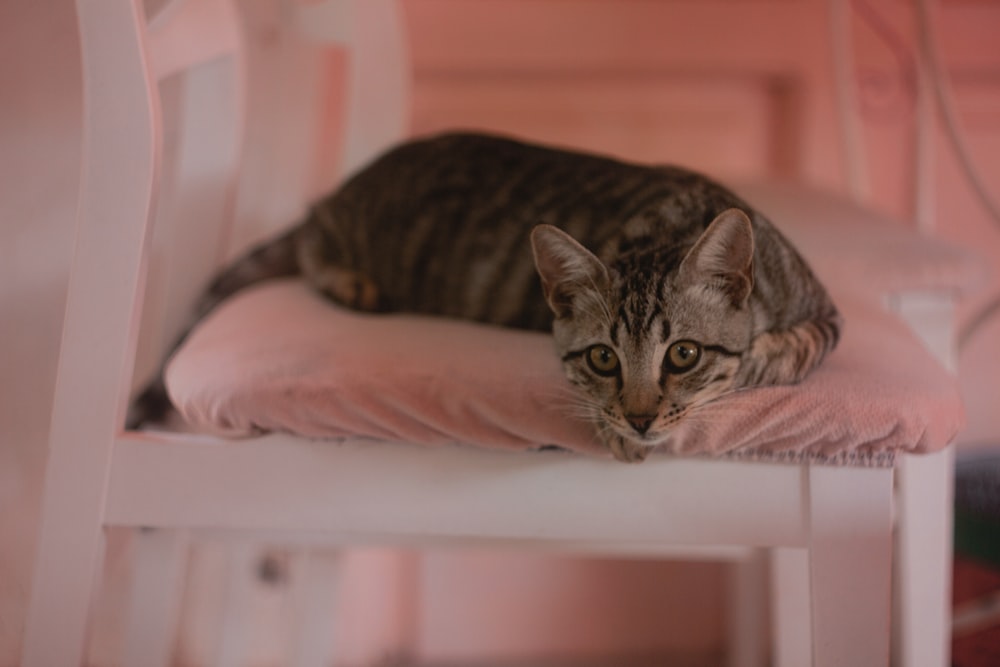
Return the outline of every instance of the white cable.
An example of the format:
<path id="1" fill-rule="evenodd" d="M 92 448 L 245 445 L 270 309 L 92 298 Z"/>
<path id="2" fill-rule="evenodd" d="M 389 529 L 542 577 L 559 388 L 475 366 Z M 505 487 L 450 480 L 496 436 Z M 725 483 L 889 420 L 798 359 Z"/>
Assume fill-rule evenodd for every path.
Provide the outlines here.
<path id="1" fill-rule="evenodd" d="M 930 78 L 944 125 L 964 173 L 978 198 L 996 223 L 1000 226 L 1000 207 L 988 191 L 970 154 L 957 114 L 947 73 L 941 61 L 932 31 L 930 0 L 917 0 L 916 4 L 917 10 L 921 55 L 930 72 Z"/>
<path id="2" fill-rule="evenodd" d="M 956 111 L 947 74 L 942 64 L 932 30 L 930 0 L 916 0 L 921 58 L 930 75 L 930 79 L 944 126 L 960 165 L 971 187 L 993 221 L 1000 227 L 1000 207 L 988 191 L 978 170 L 971 157 Z M 974 315 L 959 334 L 957 342 L 959 349 L 963 348 L 975 332 L 1000 311 L 1000 297 L 995 297 Z"/>
<path id="3" fill-rule="evenodd" d="M 843 150 L 843 171 L 850 193 L 854 199 L 863 202 L 869 199 L 870 192 L 862 130 L 856 113 L 857 103 L 854 84 L 852 36 L 849 11 L 846 3 L 839 0 L 832 0 L 828 3 L 829 13 L 829 21 L 834 70 L 837 110 Z"/>
<path id="4" fill-rule="evenodd" d="M 919 231 L 928 236 L 934 232 L 936 225 L 935 207 L 936 203 L 935 172 L 936 157 L 935 142 L 936 136 L 935 115 L 935 106 L 936 96 L 933 91 L 936 87 L 934 75 L 927 58 L 922 55 L 918 58 L 915 75 L 916 79 L 914 142 L 913 189 L 913 212 Z"/>

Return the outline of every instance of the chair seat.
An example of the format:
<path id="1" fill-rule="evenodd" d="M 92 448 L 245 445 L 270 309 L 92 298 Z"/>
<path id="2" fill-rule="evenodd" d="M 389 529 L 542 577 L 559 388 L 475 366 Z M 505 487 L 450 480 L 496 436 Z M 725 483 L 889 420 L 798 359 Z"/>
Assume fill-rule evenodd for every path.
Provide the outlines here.
<path id="1" fill-rule="evenodd" d="M 525 450 L 551 445 L 593 455 L 608 455 L 594 437 L 594 429 L 574 408 L 575 398 L 546 335 L 454 321 L 405 315 L 366 315 L 344 310 L 320 298 L 299 281 L 280 281 L 240 293 L 203 322 L 174 357 L 167 370 L 167 387 L 182 416 L 196 429 L 236 438 L 274 431 L 314 438 L 339 439 L 357 436 L 433 446 L 459 442 L 490 448 Z M 886 295 L 908 289 L 960 291 L 975 285 L 982 267 L 960 250 L 924 239 L 838 196 L 782 185 L 750 184 L 737 189 L 774 219 L 802 250 L 829 289 L 846 320 L 844 338 L 830 357 L 800 385 L 738 391 L 715 401 L 687 419 L 660 449 L 677 455 L 856 465 L 892 465 L 897 452 L 931 453 L 948 445 L 964 421 L 957 381 L 933 359 L 907 326 L 883 307 Z"/>
<path id="2" fill-rule="evenodd" d="M 533 449 L 549 444 L 593 455 L 606 455 L 593 436 L 593 427 L 574 413 L 573 395 L 547 335 L 418 316 L 357 314 L 328 303 L 300 281 L 278 281 L 240 293 L 199 326 L 168 366 L 168 390 L 185 419 L 197 429 L 239 438 L 272 431 L 333 440 L 356 436 L 437 446 L 456 442 L 501 449 Z M 891 465 L 896 452 L 931 452 L 947 445 L 963 422 L 963 412 L 956 383 L 929 355 L 902 322 L 870 301 L 834 292 L 847 322 L 843 339 L 833 354 L 800 385 L 759 388 L 727 395 L 688 418 L 661 449 L 680 455 L 865 465 Z"/>

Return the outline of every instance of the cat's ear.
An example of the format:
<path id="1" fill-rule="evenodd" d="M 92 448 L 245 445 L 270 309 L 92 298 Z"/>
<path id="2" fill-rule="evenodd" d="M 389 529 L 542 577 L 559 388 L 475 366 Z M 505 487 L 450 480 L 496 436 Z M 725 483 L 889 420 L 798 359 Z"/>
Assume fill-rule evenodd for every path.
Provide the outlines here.
<path id="1" fill-rule="evenodd" d="M 735 306 L 741 306 L 749 295 L 753 286 L 753 268 L 754 240 L 750 219 L 742 210 L 731 208 L 718 215 L 706 229 L 682 262 L 679 272 L 681 280 L 686 284 L 702 284 L 723 291 Z"/>
<path id="2" fill-rule="evenodd" d="M 583 291 L 604 293 L 611 282 L 607 267 L 592 253 L 566 233 L 551 225 L 541 224 L 534 228 L 531 235 L 531 242 L 536 268 L 539 274 L 545 297 L 550 307 L 558 318 L 570 313 L 575 296 Z"/>

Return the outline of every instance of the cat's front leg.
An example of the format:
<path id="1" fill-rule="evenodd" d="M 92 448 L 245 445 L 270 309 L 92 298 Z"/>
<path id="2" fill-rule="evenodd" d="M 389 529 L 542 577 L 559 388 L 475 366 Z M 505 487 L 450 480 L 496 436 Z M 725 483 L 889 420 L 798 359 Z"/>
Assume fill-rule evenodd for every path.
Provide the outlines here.
<path id="1" fill-rule="evenodd" d="M 628 463 L 639 463 L 645 460 L 652 448 L 624 438 L 616 434 L 612 433 L 604 437 L 604 441 L 607 446 L 616 460 Z"/>

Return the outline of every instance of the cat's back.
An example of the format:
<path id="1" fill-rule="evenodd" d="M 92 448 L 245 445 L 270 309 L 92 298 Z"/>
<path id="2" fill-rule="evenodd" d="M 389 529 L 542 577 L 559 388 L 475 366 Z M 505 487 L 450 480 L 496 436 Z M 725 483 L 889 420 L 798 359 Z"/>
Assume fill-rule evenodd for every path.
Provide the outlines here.
<path id="1" fill-rule="evenodd" d="M 696 235 L 722 210 L 734 206 L 750 209 L 724 188 L 696 173 L 681 168 L 636 164 L 590 153 L 524 142 L 504 137 L 475 133 L 448 133 L 405 143 L 389 151 L 351 178 L 318 207 L 324 211 L 324 224 L 349 228 L 361 251 L 366 237 L 385 250 L 404 247 L 388 243 L 386 237 L 404 235 L 407 247 L 421 244 L 439 250 L 473 241 L 489 244 L 496 238 L 526 240 L 535 224 L 546 223 L 562 228 L 588 247 L 599 248 L 619 233 L 624 222 L 640 217 L 655 217 L 674 228 L 683 226 Z"/>
<path id="2" fill-rule="evenodd" d="M 642 187 L 663 187 L 662 174 L 652 167 L 624 162 L 609 157 L 521 141 L 496 135 L 455 132 L 410 141 L 393 148 L 350 179 L 328 200 L 329 204 L 340 206 L 361 202 L 388 209 L 404 208 L 412 212 L 414 205 L 429 210 L 441 206 L 439 222 L 446 223 L 444 204 L 453 201 L 482 212 L 498 213 L 525 210 L 536 214 L 561 216 L 573 211 L 611 210 L 617 193 L 619 202 L 634 198 Z"/>
<path id="3" fill-rule="evenodd" d="M 471 133 L 453 133 L 412 141 L 392 149 L 356 175 L 317 207 L 312 222 L 323 226 L 327 237 L 334 240 L 331 259 L 371 278 L 378 285 L 386 309 L 417 311 L 533 328 L 546 328 L 551 317 L 543 301 L 533 263 L 529 239 L 533 227 L 544 222 L 565 229 L 587 247 L 603 247 L 616 234 L 622 220 L 662 200 L 668 189 L 663 174 L 655 168 L 625 163 L 611 158 L 521 142 L 507 138 Z"/>
<path id="4" fill-rule="evenodd" d="M 547 329 L 551 316 L 542 296 L 532 258 L 529 237 L 533 227 L 544 222 L 563 229 L 609 264 L 638 249 L 670 246 L 680 258 L 719 213 L 736 206 L 752 216 L 756 234 L 768 245 L 787 245 L 770 224 L 724 186 L 684 168 L 635 164 L 608 157 L 478 133 L 449 133 L 403 143 L 381 156 L 317 206 L 310 223 L 322 226 L 329 243 L 330 261 L 369 277 L 377 285 L 384 309 L 442 315 L 531 328 Z"/>

